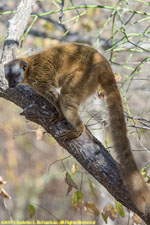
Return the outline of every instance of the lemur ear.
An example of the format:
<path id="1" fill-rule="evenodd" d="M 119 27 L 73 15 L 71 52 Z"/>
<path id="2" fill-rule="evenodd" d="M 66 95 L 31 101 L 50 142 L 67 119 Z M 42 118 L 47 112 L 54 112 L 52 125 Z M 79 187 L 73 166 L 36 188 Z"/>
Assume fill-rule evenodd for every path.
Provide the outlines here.
<path id="1" fill-rule="evenodd" d="M 25 70 L 27 66 L 27 62 L 23 60 L 21 60 L 20 65 L 23 70 Z"/>

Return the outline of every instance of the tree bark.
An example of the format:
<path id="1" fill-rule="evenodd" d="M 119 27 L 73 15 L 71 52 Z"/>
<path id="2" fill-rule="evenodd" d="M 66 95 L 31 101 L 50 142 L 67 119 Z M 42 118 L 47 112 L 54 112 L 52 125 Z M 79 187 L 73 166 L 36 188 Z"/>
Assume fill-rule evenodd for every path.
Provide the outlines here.
<path id="1" fill-rule="evenodd" d="M 23 109 L 21 115 L 25 116 L 29 120 L 33 121 L 38 124 L 39 124 L 49 133 L 55 138 L 57 142 L 79 161 L 82 166 L 101 184 L 113 195 L 115 199 L 119 201 L 125 206 L 137 214 L 148 224 L 150 224 L 150 222 L 147 217 L 140 212 L 136 207 L 132 201 L 130 196 L 123 183 L 117 164 L 104 147 L 96 138 L 91 138 L 85 133 L 76 139 L 67 142 L 63 142 L 60 137 L 63 132 L 71 128 L 67 121 L 65 120 L 53 124 L 50 122 L 52 118 L 56 118 L 57 112 L 49 102 L 30 88 L 27 86 L 19 86 L 12 89 L 8 89 L 7 83 L 4 77 L 3 66 L 1 63 L 0 68 L 0 97 L 4 98 L 14 103 Z M 18 6 L 17 11 L 13 18 L 9 22 L 9 26 L 6 40 L 4 46 L 2 58 L 2 62 L 5 63 L 9 61 L 15 57 L 15 56 L 19 41 L 25 29 L 30 15 L 32 10 L 32 6 L 35 4 L 36 0 L 21 0 Z"/>

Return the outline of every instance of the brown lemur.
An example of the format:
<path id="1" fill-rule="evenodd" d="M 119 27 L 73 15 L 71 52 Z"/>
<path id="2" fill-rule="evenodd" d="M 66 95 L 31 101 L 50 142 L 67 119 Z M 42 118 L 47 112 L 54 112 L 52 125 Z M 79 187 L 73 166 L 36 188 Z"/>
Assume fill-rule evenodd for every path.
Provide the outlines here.
<path id="1" fill-rule="evenodd" d="M 61 110 L 61 112 L 73 128 L 63 135 L 64 140 L 76 138 L 83 133 L 86 129 L 78 114 L 79 106 L 87 100 L 87 98 L 96 92 L 98 87 L 101 86 L 104 90 L 106 97 L 110 120 L 111 132 L 115 150 L 120 167 L 123 180 L 127 188 L 131 195 L 133 201 L 138 209 L 146 215 L 150 216 L 150 192 L 139 171 L 131 151 L 130 144 L 127 135 L 127 131 L 121 98 L 112 70 L 107 60 L 95 49 L 89 46 L 73 43 L 69 44 L 63 44 L 38 53 L 25 58 L 18 58 L 8 63 L 4 66 L 5 72 L 5 76 L 8 81 L 9 87 L 12 88 L 19 84 L 28 84 L 41 95 L 43 96 L 55 106 L 59 112 L 59 107 L 53 100 L 53 96 L 56 96 L 56 89 L 60 87 L 60 92 L 57 97 Z"/>

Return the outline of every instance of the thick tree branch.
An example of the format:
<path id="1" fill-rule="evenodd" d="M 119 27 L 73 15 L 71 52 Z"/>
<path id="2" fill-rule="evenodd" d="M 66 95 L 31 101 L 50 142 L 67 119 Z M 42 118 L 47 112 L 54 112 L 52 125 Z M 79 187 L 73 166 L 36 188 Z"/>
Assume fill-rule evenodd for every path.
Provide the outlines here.
<path id="1" fill-rule="evenodd" d="M 54 137 L 58 143 L 62 146 L 81 163 L 82 166 L 100 183 L 119 201 L 128 208 L 137 213 L 148 225 L 150 222 L 142 213 L 138 211 L 136 207 L 133 203 L 129 194 L 124 185 L 122 180 L 116 163 L 114 160 L 100 142 L 95 139 L 90 138 L 87 134 L 83 133 L 79 138 L 66 142 L 62 142 L 60 135 L 66 130 L 70 128 L 70 125 L 64 120 L 51 125 L 50 119 L 56 117 L 56 110 L 52 106 L 47 100 L 40 96 L 27 86 L 19 86 L 13 89 L 8 89 L 4 77 L 3 68 L 3 64 L 0 67 L 0 97 L 1 97 L 13 102 L 17 105 L 23 109 L 22 115 L 28 119 L 37 123 L 44 127 L 44 129 Z M 31 12 L 32 6 L 35 2 L 35 0 L 22 0 L 17 8 L 17 12 L 11 21 L 9 27 L 6 41 L 4 47 L 3 53 L 2 62 L 7 62 L 13 58 L 13 52 L 16 51 L 17 47 L 16 41 L 20 42 L 19 41 L 27 24 L 28 19 Z"/>

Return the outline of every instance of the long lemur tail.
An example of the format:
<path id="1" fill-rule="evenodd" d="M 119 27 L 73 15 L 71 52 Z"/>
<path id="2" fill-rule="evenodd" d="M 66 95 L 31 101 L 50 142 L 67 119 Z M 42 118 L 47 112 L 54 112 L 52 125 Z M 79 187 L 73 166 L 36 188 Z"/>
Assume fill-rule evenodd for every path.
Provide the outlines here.
<path id="1" fill-rule="evenodd" d="M 120 166 L 121 174 L 124 182 L 130 194 L 133 201 L 139 210 L 140 210 L 144 213 L 150 214 L 150 192 L 140 173 L 138 169 L 132 153 L 129 141 L 127 135 L 127 131 L 124 113 L 122 103 L 121 97 L 111 67 L 107 61 L 101 63 L 100 67 L 100 71 L 99 80 L 100 84 L 104 90 L 107 98 L 107 104 L 109 113 L 110 123 L 112 138 L 117 159 Z"/>

